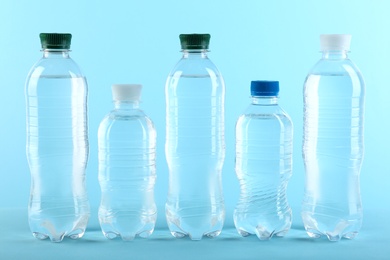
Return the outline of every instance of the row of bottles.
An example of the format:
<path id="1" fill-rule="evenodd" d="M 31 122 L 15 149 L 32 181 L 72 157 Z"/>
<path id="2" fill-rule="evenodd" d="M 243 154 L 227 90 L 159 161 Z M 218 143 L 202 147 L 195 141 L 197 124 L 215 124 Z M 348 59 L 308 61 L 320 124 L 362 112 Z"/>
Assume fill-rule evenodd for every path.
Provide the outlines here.
<path id="1" fill-rule="evenodd" d="M 87 113 L 87 83 L 79 68 L 69 56 L 71 34 L 41 33 L 43 56 L 30 71 L 26 84 L 27 122 L 27 157 L 31 174 L 31 192 L 28 212 L 31 231 L 35 237 L 60 242 L 65 236 L 76 240 L 84 234 L 90 214 L 85 181 L 85 173 L 88 156 Z M 309 237 L 325 236 L 332 241 L 356 236 L 361 226 L 362 214 L 359 186 L 359 178 L 363 155 L 364 82 L 358 69 L 348 58 L 350 35 L 321 35 L 322 58 L 309 73 L 304 83 L 304 122 L 303 153 L 306 175 L 305 191 L 302 208 L 302 218 Z M 221 173 L 225 155 L 224 126 L 224 108 L 225 86 L 221 73 L 207 56 L 210 34 L 181 34 L 180 39 L 183 56 L 170 73 L 165 85 L 166 109 L 166 136 L 165 151 L 169 172 L 169 186 L 166 204 L 166 218 L 171 234 L 176 237 L 188 236 L 193 240 L 200 240 L 203 236 L 214 237 L 220 234 L 226 216 L 222 191 Z M 101 200 L 98 217 L 103 233 L 109 239 L 120 237 L 124 240 L 132 240 L 135 236 L 146 237 L 153 232 L 157 215 L 154 199 L 154 187 L 156 176 L 156 131 L 152 122 L 139 107 L 142 86 L 133 84 L 112 85 L 114 109 L 103 118 L 98 131 L 99 182 L 101 189 Z M 279 81 L 252 81 L 250 90 L 252 102 L 236 122 L 236 155 L 235 168 L 240 187 L 240 196 L 233 215 L 237 231 L 243 236 L 254 234 L 262 240 L 285 235 L 291 227 L 292 213 L 286 197 L 286 190 L 292 171 L 293 125 L 289 116 L 278 104 Z"/>

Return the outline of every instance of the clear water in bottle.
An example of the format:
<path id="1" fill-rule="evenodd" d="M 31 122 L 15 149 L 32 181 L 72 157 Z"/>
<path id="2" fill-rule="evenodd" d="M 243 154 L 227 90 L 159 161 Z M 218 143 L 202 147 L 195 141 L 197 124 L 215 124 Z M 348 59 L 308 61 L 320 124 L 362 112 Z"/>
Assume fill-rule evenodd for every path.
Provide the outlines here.
<path id="1" fill-rule="evenodd" d="M 56 43 L 59 36 L 61 45 L 63 39 L 70 42 L 70 36 L 46 34 L 41 37 L 44 49 L 44 57 L 32 69 L 27 79 L 26 86 L 27 118 L 27 140 L 26 151 L 31 174 L 31 190 L 28 211 L 30 229 L 35 237 L 41 239 L 49 238 L 55 242 L 60 242 L 66 236 L 75 239 L 80 237 L 84 234 L 89 217 L 89 205 L 86 190 L 85 173 L 88 156 L 88 145 L 86 113 L 87 82 L 76 65 L 69 57 L 65 46 L 61 46 L 61 51 L 52 46 L 48 50 L 47 45 Z"/>
<path id="2" fill-rule="evenodd" d="M 199 240 L 204 236 L 213 237 L 219 235 L 222 229 L 225 215 L 224 203 L 222 191 L 221 173 L 225 154 L 224 135 L 224 85 L 222 77 L 216 67 L 207 57 L 207 50 L 209 35 L 181 35 L 183 51 L 183 57 L 169 75 L 166 86 L 166 157 L 169 169 L 169 187 L 166 205 L 166 215 L 169 228 L 173 236 L 178 237 L 188 236 L 193 240 Z"/>
<path id="3" fill-rule="evenodd" d="M 139 100 L 141 85 L 113 85 L 113 92 L 115 107 L 102 121 L 98 129 L 99 165 L 99 181 L 101 188 L 101 203 L 99 209 L 99 220 L 103 234 L 110 239 L 121 237 L 124 241 L 133 240 L 136 236 L 147 237 L 153 232 L 157 216 L 157 211 L 154 199 L 154 187 L 156 176 L 156 132 L 152 122 L 139 107 Z"/>
<path id="4" fill-rule="evenodd" d="M 240 185 L 240 197 L 234 212 L 234 221 L 237 231 L 243 236 L 254 234 L 261 240 L 267 240 L 274 236 L 283 236 L 290 230 L 292 219 L 292 213 L 287 201 L 286 192 L 288 181 L 292 174 L 292 150 L 293 126 L 291 120 L 278 104 L 279 85 L 277 81 L 251 81 L 252 103 L 238 119 L 236 125 L 236 164 L 235 169 Z"/>
<path id="5" fill-rule="evenodd" d="M 347 57 L 350 39 L 350 35 L 323 35 L 321 39 L 323 53 L 323 57 L 314 67 L 307 77 L 304 86 L 304 130 L 303 151 L 306 173 L 306 181 L 302 212 L 302 216 L 305 228 L 310 237 L 319 237 L 325 235 L 330 241 L 338 241 L 343 237 L 351 239 L 355 237 L 360 229 L 362 222 L 362 209 L 359 179 L 363 156 L 363 122 L 364 100 L 364 84 L 363 79 L 358 69 Z M 329 50 L 329 42 L 333 44 Z"/>

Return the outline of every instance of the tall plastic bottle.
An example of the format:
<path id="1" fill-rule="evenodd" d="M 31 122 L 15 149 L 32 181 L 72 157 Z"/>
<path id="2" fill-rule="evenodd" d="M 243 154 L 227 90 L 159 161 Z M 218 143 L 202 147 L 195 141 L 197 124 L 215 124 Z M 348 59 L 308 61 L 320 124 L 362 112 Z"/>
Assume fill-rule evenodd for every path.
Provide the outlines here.
<path id="1" fill-rule="evenodd" d="M 278 104 L 279 81 L 251 81 L 251 88 L 252 103 L 238 119 L 236 125 L 236 174 L 240 183 L 240 197 L 234 212 L 234 221 L 237 231 L 244 237 L 255 233 L 260 240 L 267 240 L 274 236 L 283 236 L 290 230 L 292 219 L 292 213 L 287 201 L 286 192 L 287 185 L 292 173 L 293 126 L 290 118 L 287 114 Z"/>
<path id="2" fill-rule="evenodd" d="M 26 151 L 31 174 L 31 190 L 28 211 L 30 229 L 35 237 L 39 239 L 45 239 L 49 237 L 53 242 L 61 242 L 65 236 L 75 239 L 82 237 L 85 231 L 90 212 L 86 189 L 86 178 L 85 174 L 89 149 L 87 131 L 87 84 L 86 79 L 75 62 L 69 57 L 69 50 L 71 42 L 71 34 L 40 33 L 40 37 L 43 51 L 43 57 L 32 68 L 27 78 L 25 91 L 27 110 L 27 140 Z"/>
<path id="3" fill-rule="evenodd" d="M 99 220 L 103 234 L 110 239 L 121 237 L 124 241 L 133 240 L 136 236 L 145 237 L 151 235 L 154 229 L 157 216 L 157 211 L 154 199 L 154 188 L 156 176 L 156 133 L 153 123 L 139 107 L 141 91 L 142 86 L 135 84 L 112 85 L 112 91 L 115 108 L 108 114 L 104 118 L 99 126 L 98 135 L 99 179 L 102 194 L 99 210 Z"/>
<path id="4" fill-rule="evenodd" d="M 165 89 L 166 99 L 166 144 L 165 149 L 169 172 L 169 187 L 166 205 L 166 217 L 171 234 L 176 237 L 188 236 L 193 240 L 200 240 L 203 236 L 214 237 L 220 234 L 223 226 L 225 215 L 224 203 L 222 191 L 221 174 L 225 154 L 224 131 L 224 96 L 225 88 L 222 76 L 216 67 L 209 59 L 207 55 L 210 38 L 210 34 L 180 34 L 183 56 L 168 76 Z"/>
<path id="5" fill-rule="evenodd" d="M 362 209 L 359 179 L 363 156 L 363 122 L 365 87 L 361 73 L 348 57 L 351 35 L 320 35 L 322 58 L 312 69 L 309 73 L 304 84 L 304 123 L 303 152 L 306 174 L 306 180 L 305 191 L 302 209 L 302 216 L 305 228 L 310 237 L 318 237 L 325 235 L 330 241 L 337 241 L 344 237 L 350 239 L 354 238 L 358 233 L 362 223 Z"/>

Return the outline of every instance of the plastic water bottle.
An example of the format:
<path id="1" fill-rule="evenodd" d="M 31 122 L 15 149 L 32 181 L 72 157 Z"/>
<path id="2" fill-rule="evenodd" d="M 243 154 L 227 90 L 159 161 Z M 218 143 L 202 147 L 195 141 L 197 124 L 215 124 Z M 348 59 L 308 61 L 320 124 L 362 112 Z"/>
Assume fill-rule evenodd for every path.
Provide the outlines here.
<path id="1" fill-rule="evenodd" d="M 45 239 L 49 237 L 51 241 L 58 242 L 62 241 L 65 236 L 75 239 L 83 237 L 89 217 L 89 206 L 86 189 L 85 173 L 89 149 L 87 131 L 87 86 L 86 79 L 75 62 L 69 57 L 69 50 L 71 42 L 71 34 L 40 33 L 40 37 L 44 56 L 32 68 L 27 78 L 25 91 L 27 110 L 27 137 L 26 152 L 31 174 L 31 191 L 28 210 L 29 224 L 33 235 L 39 239 Z"/>
<path id="2" fill-rule="evenodd" d="M 207 57 L 210 34 L 181 34 L 180 38 L 183 54 L 182 58 L 170 73 L 166 82 L 165 92 L 166 96 L 166 157 L 169 169 L 169 187 L 166 205 L 166 216 L 169 228 L 173 236 L 180 238 L 188 235 L 193 240 L 200 240 L 203 236 L 214 237 L 220 234 L 223 226 L 225 215 L 224 203 L 222 191 L 221 174 L 225 154 L 224 131 L 224 96 L 225 88 L 222 76 L 214 64 Z"/>
<path id="3" fill-rule="evenodd" d="M 112 91 L 115 107 L 102 121 L 99 127 L 98 134 L 99 181 L 102 193 L 98 216 L 103 235 L 109 239 L 120 237 L 125 241 L 132 240 L 137 236 L 144 237 L 151 235 L 154 229 L 157 216 L 157 211 L 154 199 L 154 188 L 156 176 L 156 132 L 152 122 L 139 107 L 141 90 L 142 86 L 133 84 L 125 85 L 112 85 Z"/>
<path id="4" fill-rule="evenodd" d="M 240 197 L 234 212 L 234 222 L 237 230 L 243 237 L 255 234 L 260 240 L 267 240 L 274 236 L 283 236 L 290 230 L 292 219 L 292 213 L 287 201 L 286 194 L 287 185 L 292 173 L 292 150 L 293 126 L 291 120 L 287 114 L 278 104 L 279 81 L 251 81 L 251 88 L 252 102 L 243 114 L 238 118 L 236 126 L 236 174 L 240 183 Z"/>
<path id="5" fill-rule="evenodd" d="M 365 87 L 361 73 L 348 57 L 351 35 L 321 35 L 321 42 L 322 58 L 312 69 L 306 79 L 304 86 L 304 124 L 303 155 L 306 173 L 306 183 L 302 211 L 302 216 L 305 228 L 309 236 L 315 238 L 325 235 L 330 241 L 338 241 L 343 237 L 351 239 L 357 235 L 362 223 L 362 209 L 359 184 L 359 178 L 363 157 L 363 120 Z"/>

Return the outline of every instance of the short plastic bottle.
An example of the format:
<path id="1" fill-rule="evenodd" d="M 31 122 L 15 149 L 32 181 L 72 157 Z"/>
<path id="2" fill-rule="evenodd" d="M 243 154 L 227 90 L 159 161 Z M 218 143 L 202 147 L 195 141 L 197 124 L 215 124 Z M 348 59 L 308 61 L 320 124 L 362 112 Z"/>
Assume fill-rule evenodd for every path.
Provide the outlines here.
<path id="1" fill-rule="evenodd" d="M 286 192 L 288 182 L 292 174 L 293 125 L 289 116 L 278 104 L 279 81 L 251 81 L 251 88 L 252 103 L 238 119 L 236 125 L 236 160 L 235 169 L 240 185 L 240 196 L 234 212 L 234 221 L 237 231 L 244 237 L 254 234 L 261 240 L 267 240 L 274 236 L 283 236 L 289 231 L 292 221 L 292 212 L 287 201 Z"/>
<path id="2" fill-rule="evenodd" d="M 39 239 L 49 238 L 54 242 L 61 242 L 65 236 L 74 239 L 82 237 L 86 228 L 90 213 L 86 187 L 86 168 L 89 150 L 87 124 L 87 83 L 77 64 L 71 59 L 69 55 L 72 34 L 41 33 L 40 37 L 43 51 L 43 57 L 32 68 L 27 78 L 25 91 L 27 112 L 27 137 L 26 151 L 31 174 L 31 190 L 28 211 L 29 225 L 34 236 Z"/>
<path id="3" fill-rule="evenodd" d="M 98 130 L 98 147 L 99 173 L 98 177 L 101 189 L 101 201 L 98 214 L 101 228 L 105 238 L 112 239 L 119 237 L 126 241 L 132 240 L 137 236 L 145 238 L 153 233 L 157 216 L 157 210 L 154 198 L 154 188 L 156 177 L 156 131 L 152 121 L 139 107 L 142 86 L 135 84 L 112 85 L 113 100 L 115 107 L 102 121 Z"/>
<path id="4" fill-rule="evenodd" d="M 305 80 L 303 93 L 304 99 L 304 119 L 303 156 L 306 174 L 305 191 L 302 208 L 302 215 L 304 226 L 309 236 L 314 238 L 325 236 L 331 241 L 337 241 L 344 237 L 350 239 L 354 238 L 358 233 L 362 224 L 362 207 L 360 193 L 360 171 L 363 159 L 363 122 L 365 87 L 361 73 L 356 66 L 348 57 L 351 35 L 320 35 L 322 58 L 311 70 Z"/>
<path id="5" fill-rule="evenodd" d="M 165 152 L 169 170 L 169 183 L 168 196 L 166 204 L 166 217 L 171 234 L 178 238 L 188 236 L 193 240 L 200 240 L 203 236 L 214 237 L 220 234 L 223 226 L 225 215 L 224 201 L 223 197 L 221 175 L 225 154 L 224 131 L 224 101 L 225 85 L 221 74 L 216 67 L 207 56 L 210 34 L 181 34 L 180 38 L 183 56 L 168 76 L 165 89 L 166 99 L 166 139 Z"/>

